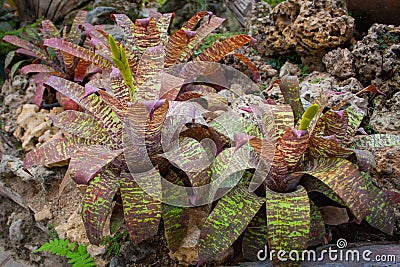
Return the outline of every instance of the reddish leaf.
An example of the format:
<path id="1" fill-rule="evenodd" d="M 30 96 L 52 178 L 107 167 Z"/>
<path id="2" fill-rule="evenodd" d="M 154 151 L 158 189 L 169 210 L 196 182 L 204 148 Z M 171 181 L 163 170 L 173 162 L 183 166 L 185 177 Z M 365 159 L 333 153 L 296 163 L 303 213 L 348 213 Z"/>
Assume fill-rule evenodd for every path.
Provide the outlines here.
<path id="1" fill-rule="evenodd" d="M 161 202 L 155 199 L 149 195 L 136 183 L 135 179 L 147 178 L 150 182 L 157 182 L 157 177 L 149 176 L 149 173 L 136 173 L 132 175 L 127 173 L 122 173 L 120 179 L 120 186 L 121 196 L 123 200 L 123 204 L 125 217 L 125 222 L 133 244 L 137 244 L 144 240 L 154 236 L 158 232 L 158 227 L 161 217 Z M 160 188 L 156 186 L 154 189 Z"/>
<path id="2" fill-rule="evenodd" d="M 83 210 L 82 215 L 86 233 L 90 243 L 97 245 L 101 244 L 103 240 L 103 230 L 113 205 L 113 199 L 119 188 L 118 181 L 118 176 L 110 169 L 103 169 L 90 183 L 86 190 L 83 201 Z"/>
<path id="3" fill-rule="evenodd" d="M 107 147 L 99 145 L 95 145 L 93 146 L 88 146 L 83 149 L 78 149 L 71 157 L 68 170 L 69 174 L 74 181 L 78 184 L 88 184 L 98 171 L 105 167 L 123 152 L 122 150 L 111 150 Z"/>
<path id="4" fill-rule="evenodd" d="M 112 63 L 99 55 L 95 54 L 89 50 L 83 47 L 81 47 L 73 43 L 68 42 L 60 39 L 52 38 L 51 39 L 45 40 L 44 45 L 49 47 L 58 49 L 64 52 L 74 56 L 90 62 L 96 66 L 102 69 L 111 69 L 112 65 Z"/>

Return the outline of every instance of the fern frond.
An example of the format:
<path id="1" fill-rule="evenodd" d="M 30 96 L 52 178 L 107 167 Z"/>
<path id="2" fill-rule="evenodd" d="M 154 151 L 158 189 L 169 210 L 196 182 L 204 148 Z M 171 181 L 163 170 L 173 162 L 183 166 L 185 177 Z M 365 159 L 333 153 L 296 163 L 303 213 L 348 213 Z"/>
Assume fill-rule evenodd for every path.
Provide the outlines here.
<path id="1" fill-rule="evenodd" d="M 74 267 L 88 267 L 95 266 L 94 258 L 88 254 L 87 250 L 87 246 L 79 244 L 76 249 L 76 243 L 70 243 L 70 241 L 66 239 L 53 239 L 46 243 L 33 252 L 35 253 L 43 251 L 47 251 L 53 254 L 59 255 L 60 256 L 64 256 L 69 259 L 68 263 L 72 263 Z"/>

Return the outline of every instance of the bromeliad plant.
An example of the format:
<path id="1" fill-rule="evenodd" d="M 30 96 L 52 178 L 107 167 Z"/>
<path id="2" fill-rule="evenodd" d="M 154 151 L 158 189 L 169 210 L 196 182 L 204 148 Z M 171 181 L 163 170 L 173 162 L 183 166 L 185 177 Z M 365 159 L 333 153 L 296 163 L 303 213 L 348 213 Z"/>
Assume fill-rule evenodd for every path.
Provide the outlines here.
<path id="1" fill-rule="evenodd" d="M 5 36 L 2 40 L 21 48 L 11 52 L 6 61 L 11 61 L 15 53 L 26 55 L 34 58 L 34 64 L 30 64 L 21 68 L 22 74 L 36 73 L 35 78 L 36 88 L 35 95 L 33 100 L 36 105 L 41 106 L 43 101 L 43 95 L 46 89 L 44 83 L 52 74 L 69 80 L 81 83 L 88 81 L 90 75 L 94 74 L 95 69 L 90 68 L 92 62 L 86 61 L 59 50 L 44 46 L 45 40 L 52 38 L 60 38 L 77 45 L 81 45 L 85 42 L 82 38 L 82 33 L 80 26 L 84 24 L 87 16 L 87 11 L 79 11 L 72 24 L 71 28 L 67 33 L 67 27 L 63 28 L 61 33 L 50 20 L 45 20 L 41 22 L 41 26 L 38 30 L 34 29 L 28 29 L 28 34 L 20 37 L 9 35 Z M 66 109 L 77 109 L 77 104 L 57 93 L 56 97 L 60 104 Z M 90 46 L 87 42 L 85 46 Z"/>
<path id="2" fill-rule="evenodd" d="M 228 142 L 221 137 L 209 122 L 216 117 L 210 113 L 207 118 L 201 118 L 196 115 L 205 113 L 201 105 L 189 101 L 203 96 L 211 105 L 213 100 L 221 99 L 216 89 L 201 84 L 191 87 L 183 85 L 185 78 L 173 76 L 167 73 L 160 75 L 165 69 L 187 62 L 191 59 L 195 62 L 217 62 L 237 48 L 252 42 L 252 38 L 246 35 L 233 36 L 210 47 L 196 57 L 194 53 L 206 36 L 215 30 L 225 20 L 206 12 L 199 12 L 183 25 L 181 29 L 169 36 L 167 30 L 173 14 L 157 14 L 152 18 L 136 20 L 134 24 L 124 15 L 114 15 L 114 19 L 124 34 L 123 40 L 117 41 L 111 36 L 107 36 L 101 28 L 85 25 L 90 41 L 97 47 L 95 52 L 62 39 L 52 38 L 45 41 L 45 45 L 93 64 L 104 71 L 102 79 L 92 79 L 85 87 L 61 77 L 52 76 L 44 83 L 51 87 L 79 104 L 86 112 L 66 111 L 52 118 L 53 123 L 66 133 L 65 137 L 50 142 L 28 153 L 25 160 L 25 167 L 41 164 L 48 164 L 69 160 L 68 174 L 76 183 L 88 185 L 83 199 L 83 218 L 88 238 L 92 244 L 100 244 L 103 238 L 103 228 L 111 211 L 111 231 L 115 233 L 124 221 L 132 240 L 135 244 L 155 235 L 162 216 L 164 222 L 166 235 L 170 249 L 175 252 L 179 247 L 186 233 L 188 226 L 189 208 L 177 207 L 162 203 L 148 194 L 136 183 L 135 179 L 146 177 L 150 182 L 158 180 L 162 176 L 169 181 L 178 185 L 200 185 L 208 183 L 211 178 L 207 171 L 202 171 L 201 175 L 189 176 L 170 162 L 165 156 L 168 151 L 164 151 L 159 141 L 162 134 L 162 125 L 176 115 L 184 120 L 185 129 L 179 137 L 183 151 L 188 157 L 202 155 L 217 157 L 214 166 L 223 166 L 228 154 L 236 148 L 229 148 Z M 131 134 L 144 137 L 144 147 L 131 141 L 126 148 L 124 123 L 139 126 L 138 131 Z M 211 139 L 218 145 L 206 151 L 202 148 L 204 144 L 200 144 L 203 139 Z M 127 161 L 131 162 L 145 171 L 129 174 Z M 234 54 L 253 70 L 256 69 L 245 56 L 238 54 Z M 200 195 L 193 194 L 186 200 L 194 203 Z M 146 157 L 157 167 L 147 169 Z M 254 79 L 260 77 L 256 71 Z M 189 68 L 188 75 L 193 74 Z"/>
<path id="3" fill-rule="evenodd" d="M 256 215 L 245 231 L 242 245 L 244 257 L 255 260 L 258 252 L 267 243 L 270 250 L 301 251 L 309 246 L 322 243 L 325 235 L 324 223 L 336 225 L 350 221 L 345 208 L 350 214 L 354 221 L 359 223 L 364 220 L 374 227 L 389 235 L 393 233 L 394 213 L 388 196 L 374 185 L 367 171 L 374 166 L 374 159 L 371 153 L 364 149 L 386 146 L 400 145 L 400 137 L 395 135 L 371 135 L 355 136 L 364 115 L 352 107 L 339 111 L 340 105 L 322 114 L 322 108 L 314 104 L 305 111 L 300 103 L 298 83 L 295 77 L 285 77 L 280 85 L 288 105 L 270 106 L 253 106 L 245 109 L 260 115 L 264 109 L 274 111 L 276 149 L 270 172 L 265 179 L 265 210 L 253 209 L 252 216 Z M 230 218 L 222 216 L 225 210 L 231 210 L 240 203 L 247 203 L 242 200 L 224 202 L 224 197 L 219 202 L 204 225 L 214 230 L 208 234 L 209 242 L 201 243 L 206 255 L 210 256 L 215 255 L 215 250 L 209 248 L 216 244 L 220 244 L 221 236 L 215 238 L 216 232 L 226 230 L 231 227 Z M 252 137 L 249 142 L 258 152 L 261 140 Z M 276 264 L 290 265 L 294 262 L 278 262 L 275 254 L 273 258 Z M 243 209 L 247 210 L 253 207 L 254 203 L 249 202 Z M 268 121 L 263 120 L 263 127 L 268 130 Z M 334 203 L 328 206 L 322 196 Z M 211 227 L 217 220 L 222 227 Z M 225 238 L 227 244 L 231 244 L 230 236 Z M 328 216 L 332 214 L 340 214 L 340 216 Z M 309 124 L 315 115 L 314 123 Z M 240 228 L 245 230 L 246 224 Z"/>
<path id="4" fill-rule="evenodd" d="M 260 127 L 250 124 L 243 128 L 237 127 L 241 117 L 220 116 L 222 110 L 214 103 L 222 98 L 216 93 L 219 89 L 201 83 L 191 87 L 185 84 L 186 77 L 172 75 L 164 70 L 191 60 L 197 62 L 218 61 L 236 49 L 252 41 L 247 35 L 234 36 L 213 45 L 197 56 L 194 53 L 206 36 L 219 26 L 224 20 L 201 11 L 183 25 L 181 29 L 169 36 L 167 29 L 173 14 L 157 14 L 150 18 L 136 20 L 134 24 L 124 15 L 113 15 L 124 36 L 120 42 L 105 34 L 101 28 L 85 25 L 90 40 L 95 46 L 95 52 L 61 39 L 47 39 L 45 45 L 82 59 L 102 69 L 102 79 L 93 79 L 84 86 L 53 75 L 46 84 L 80 104 L 86 112 L 68 111 L 52 118 L 53 123 L 67 133 L 64 138 L 52 141 L 28 153 L 25 160 L 25 167 L 69 160 L 68 174 L 76 183 L 87 185 L 83 203 L 83 218 L 88 238 L 92 244 L 102 243 L 104 226 L 111 212 L 111 232 L 115 233 L 124 222 L 134 244 L 156 235 L 162 217 L 168 246 L 172 252 L 178 252 L 195 219 L 201 231 L 198 246 L 199 262 L 216 259 L 243 234 L 243 254 L 251 260 L 267 242 L 270 249 L 305 249 L 308 245 L 320 243 L 325 231 L 321 209 L 335 209 L 335 207 L 323 207 L 313 192 L 325 195 L 343 209 L 348 210 L 357 222 L 364 220 L 390 235 L 393 227 L 393 213 L 388 203 L 388 199 L 371 181 L 364 171 L 373 158 L 361 148 L 370 146 L 399 144 L 399 137 L 381 135 L 361 137 L 354 136 L 363 117 L 352 109 L 332 110 L 322 114 L 323 107 L 313 105 L 304 111 L 299 98 L 298 86 L 290 84 L 291 80 L 281 82 L 288 105 L 273 105 L 263 104 L 244 109 L 257 115 Z M 161 177 L 173 184 L 197 187 L 218 181 L 218 177 L 227 172 L 226 179 L 218 182 L 221 187 L 238 184 L 211 205 L 192 208 L 205 197 L 200 189 L 187 194 L 187 205 L 180 206 L 161 202 L 156 193 L 168 196 L 168 191 L 158 184 Z M 163 124 L 177 125 L 184 124 L 183 131 L 178 134 L 180 157 L 174 148 L 173 131 L 163 133 Z M 267 179 L 258 190 L 250 179 L 261 174 Z M 230 155 L 239 152 L 250 156 L 249 162 L 242 162 L 240 156 L 230 163 Z M 152 195 L 138 184 L 139 180 L 148 182 L 153 189 Z M 193 162 L 200 164 L 202 159 L 212 164 L 200 171 Z M 234 54 L 252 69 L 253 65 L 242 55 Z M 256 170 L 241 173 L 239 167 Z M 193 76 L 193 69 L 188 68 L 186 73 Z M 209 17 L 196 28 L 201 18 Z M 363 168 L 350 161 L 350 157 Z M 200 98 L 205 101 L 189 101 Z M 267 116 L 272 109 L 273 117 Z M 216 70 L 209 68 L 209 74 Z"/>

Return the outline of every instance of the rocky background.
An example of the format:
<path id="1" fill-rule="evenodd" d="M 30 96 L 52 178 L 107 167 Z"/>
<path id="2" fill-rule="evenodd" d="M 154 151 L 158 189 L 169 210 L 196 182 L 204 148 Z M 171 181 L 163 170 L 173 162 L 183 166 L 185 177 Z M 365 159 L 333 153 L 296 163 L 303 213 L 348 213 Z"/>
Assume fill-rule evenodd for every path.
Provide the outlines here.
<path id="1" fill-rule="evenodd" d="M 96 0 L 83 7 L 91 11 L 88 22 L 96 24 L 111 24 L 109 17 L 110 13 L 126 13 L 132 18 L 145 17 L 153 10 L 177 13 L 172 31 L 197 11 L 204 9 L 210 10 L 219 16 L 228 18 L 224 28 L 214 36 L 216 40 L 223 39 L 226 32 L 245 32 L 257 39 L 257 44 L 242 51 L 255 63 L 261 74 L 260 86 L 265 96 L 279 102 L 283 100 L 279 88 L 273 81 L 287 75 L 298 75 L 301 79 L 301 100 L 306 107 L 320 94 L 332 95 L 330 106 L 340 101 L 372 84 L 378 87 L 382 95 L 360 94 L 348 103 L 367 114 L 362 126 L 367 133 L 389 133 L 400 134 L 400 26 L 390 25 L 391 21 L 376 19 L 380 24 L 366 19 L 353 10 L 349 10 L 345 0 L 287 0 L 273 6 L 263 1 L 227 1 L 227 5 L 219 1 L 118 1 Z M 57 128 L 52 125 L 47 116 L 63 112 L 61 107 L 40 109 L 32 103 L 35 86 L 31 77 L 17 74 L 5 81 L 1 89 L 0 174 L 0 246 L 10 251 L 16 261 L 24 261 L 25 266 L 69 266 L 58 257 L 36 255 L 31 252 L 47 240 L 53 234 L 84 244 L 88 244 L 80 216 L 80 201 L 82 197 L 79 188 L 63 179 L 65 171 L 63 167 L 50 168 L 42 167 L 22 169 L 23 157 L 25 152 L 59 135 Z M 188 239 L 188 250 L 176 255 L 169 255 L 161 236 L 135 247 L 126 239 L 117 240 L 121 244 L 119 256 L 107 255 L 106 246 L 89 246 L 88 250 L 98 261 L 98 266 L 176 266 L 190 263 L 191 244 Z M 374 182 L 379 186 L 400 192 L 400 149 L 395 147 L 373 151 L 378 165 L 374 171 Z M 367 234 L 351 236 L 352 226 L 332 230 L 332 234 L 338 231 L 348 231 L 352 242 L 371 240 L 389 242 L 400 239 L 400 210 L 397 206 L 397 227 L 395 236 L 389 237 L 380 233 L 370 232 L 367 226 L 357 226 Z M 246 68 L 233 58 L 228 57 L 223 61 L 246 72 Z M 240 259 L 232 259 L 233 249 L 219 264 L 236 264 Z M 72 10 L 63 17 L 67 24 L 74 16 L 76 10 Z M 0 249 L 0 267 L 12 259 L 2 259 Z M 400 23 L 394 19 L 393 24 Z"/>

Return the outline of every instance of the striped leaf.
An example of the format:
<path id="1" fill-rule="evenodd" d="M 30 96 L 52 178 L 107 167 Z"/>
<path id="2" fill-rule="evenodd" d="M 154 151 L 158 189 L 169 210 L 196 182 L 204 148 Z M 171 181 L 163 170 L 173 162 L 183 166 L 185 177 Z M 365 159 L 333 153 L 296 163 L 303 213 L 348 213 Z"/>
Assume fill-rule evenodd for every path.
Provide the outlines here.
<path id="1" fill-rule="evenodd" d="M 400 144 L 400 135 L 384 134 L 373 134 L 375 135 L 361 136 L 355 140 L 355 141 L 350 144 L 350 147 L 356 149 L 361 149 L 378 148 L 392 146 L 399 146 Z"/>
<path id="2" fill-rule="evenodd" d="M 164 67 L 164 50 L 162 46 L 157 46 L 146 49 L 146 50 L 142 56 L 135 74 L 136 85 L 138 88 L 136 94 L 136 99 L 140 101 L 150 100 L 154 100 L 159 99 L 159 97 L 161 86 L 162 74 Z"/>
<path id="3" fill-rule="evenodd" d="M 43 32 L 44 32 L 46 38 L 59 38 L 60 36 L 60 34 L 58 30 L 53 23 L 49 20 L 43 20 L 41 23 Z"/>
<path id="4" fill-rule="evenodd" d="M 99 145 L 93 145 L 78 149 L 71 157 L 69 165 L 68 172 L 71 178 L 78 184 L 83 184 L 87 185 L 90 181 L 101 169 L 105 167 L 110 163 L 124 151 L 120 150 L 111 150 L 107 147 Z"/>
<path id="5" fill-rule="evenodd" d="M 288 128 L 282 136 L 282 138 L 277 142 L 276 150 L 281 151 L 285 162 L 289 172 L 293 171 L 297 165 L 303 154 L 306 150 L 308 146 L 309 136 L 307 131 L 296 130 Z"/>
<path id="6" fill-rule="evenodd" d="M 194 53 L 194 52 L 200 45 L 206 37 L 222 24 L 225 20 L 225 19 L 214 16 L 212 16 L 210 20 L 202 25 L 196 30 L 196 34 L 193 38 L 192 37 L 179 58 L 180 63 L 181 62 L 185 62 L 190 59 L 190 58 Z"/>
<path id="7" fill-rule="evenodd" d="M 183 207 L 178 207 L 170 205 L 163 203 L 162 206 L 162 216 L 164 224 L 165 234 L 167 240 L 168 248 L 173 252 L 178 250 L 183 240 L 187 233 L 188 226 L 189 220 L 189 208 Z"/>
<path id="8" fill-rule="evenodd" d="M 113 205 L 113 199 L 119 188 L 118 177 L 111 169 L 106 168 L 99 172 L 86 189 L 83 201 L 83 210 L 82 215 L 86 233 L 90 243 L 97 245 L 101 244 L 103 240 L 103 229 L 106 224 L 108 216 L 111 212 Z"/>
<path id="9" fill-rule="evenodd" d="M 300 98 L 300 94 L 299 83 L 297 76 L 285 76 L 281 78 L 280 89 L 285 100 L 285 104 L 289 104 L 292 108 L 294 116 L 294 120 L 296 124 L 299 120 L 300 120 L 304 111 Z"/>
<path id="10" fill-rule="evenodd" d="M 296 191 L 288 193 L 279 193 L 266 189 L 266 209 L 268 236 L 268 245 L 270 250 L 276 250 L 274 251 L 284 250 L 287 254 L 291 250 L 296 250 L 299 252 L 307 248 L 310 231 L 310 223 L 311 219 L 310 214 L 310 205 L 308 196 L 306 190 L 301 186 L 299 186 Z M 277 263 L 279 262 L 275 254 L 272 260 Z"/>
<path id="11" fill-rule="evenodd" d="M 157 27 L 159 31 L 161 40 L 163 45 L 166 45 L 168 41 L 168 31 L 170 24 L 174 16 L 174 13 L 165 13 L 167 14 L 162 14 L 157 20 Z"/>
<path id="12" fill-rule="evenodd" d="M 352 106 L 351 106 L 346 109 L 346 110 L 348 118 L 348 122 L 346 132 L 346 137 L 350 140 L 344 141 L 347 143 L 352 140 L 354 136 L 359 128 L 364 117 L 364 113 L 359 111 L 355 108 Z"/>
<path id="13" fill-rule="evenodd" d="M 199 55 L 195 60 L 203 61 L 207 61 L 218 62 L 227 55 L 238 48 L 239 48 L 250 42 L 252 38 L 250 36 L 243 34 L 239 34 L 241 35 L 236 35 L 225 40 L 217 43 L 208 48 Z"/>
<path id="14" fill-rule="evenodd" d="M 88 69 L 91 64 L 91 62 L 80 59 L 78 62 L 77 66 L 74 69 L 74 81 L 77 82 L 83 82 L 83 81 L 85 77 L 88 72 Z"/>
<path id="15" fill-rule="evenodd" d="M 89 114 L 77 111 L 69 110 L 70 111 L 65 111 L 55 116 L 52 116 L 51 119 L 54 125 L 63 130 L 78 137 L 92 140 L 100 144 L 111 144 L 112 142 L 111 137 L 96 118 Z"/>
<path id="16" fill-rule="evenodd" d="M 265 201 L 265 199 L 258 197 L 253 193 L 249 192 L 245 186 L 240 184 L 234 188 L 221 198 L 205 222 L 200 236 L 199 247 L 199 255 L 206 260 L 213 259 L 217 259 L 219 255 L 226 251 L 243 232 Z"/>
<path id="17" fill-rule="evenodd" d="M 118 118 L 122 121 L 124 119 L 126 112 L 127 108 L 128 108 L 126 104 L 125 105 L 123 104 L 114 97 L 110 95 L 110 94 L 103 90 L 101 90 L 97 91 L 97 93 L 100 97 L 106 104 L 106 105 L 110 107 L 115 114 L 117 114 Z"/>
<path id="18" fill-rule="evenodd" d="M 118 116 L 109 105 L 98 96 L 96 94 L 92 94 L 78 102 L 84 107 L 95 117 L 99 120 L 102 125 L 112 137 L 115 143 L 120 144 L 122 143 L 121 137 L 123 129 L 123 125 L 120 118 Z"/>
<path id="19" fill-rule="evenodd" d="M 127 15 L 123 14 L 114 14 L 111 16 L 121 30 L 123 34 L 123 37 L 126 42 L 129 49 L 134 49 L 135 47 L 135 42 L 134 38 L 135 34 L 134 33 L 134 25 Z"/>
<path id="20" fill-rule="evenodd" d="M 267 223 L 265 211 L 264 213 L 260 213 L 255 216 L 246 229 L 243 236 L 242 247 L 242 253 L 243 257 L 249 260 L 254 261 L 259 261 L 257 255 L 260 250 L 264 250 L 265 246 L 267 246 L 268 242 L 268 238 Z"/>
<path id="21" fill-rule="evenodd" d="M 294 117 L 292 109 L 289 105 L 268 105 L 264 104 L 260 106 L 260 110 L 262 113 L 262 125 L 264 133 L 268 136 L 276 140 L 280 139 L 287 129 L 287 127 L 294 127 Z"/>
<path id="22" fill-rule="evenodd" d="M 312 156 L 317 157 L 346 157 L 352 154 L 353 152 L 352 150 L 344 147 L 339 144 L 338 141 L 335 136 L 314 136 L 310 138 L 310 151 Z"/>
<path id="23" fill-rule="evenodd" d="M 338 158 L 318 158 L 320 159 L 315 159 L 312 165 L 308 170 L 300 172 L 298 173 L 305 173 L 318 179 L 334 191 L 346 204 L 355 217 L 360 221 L 366 217 L 370 208 L 370 201 L 366 187 L 365 180 L 355 165 L 346 159 Z"/>
<path id="24" fill-rule="evenodd" d="M 198 24 L 201 19 L 207 15 L 210 17 L 214 15 L 210 12 L 206 11 L 200 11 L 194 15 L 187 21 L 182 25 L 181 30 L 193 30 L 197 24 Z"/>
<path id="25" fill-rule="evenodd" d="M 69 42 L 67 41 L 55 38 L 53 38 L 45 40 L 44 45 L 53 48 L 58 49 L 64 52 L 89 62 L 102 69 L 111 69 L 112 65 L 112 63 L 106 59 L 100 56 L 85 48 Z"/>
<path id="26" fill-rule="evenodd" d="M 132 174 L 122 173 L 120 179 L 120 190 L 123 203 L 126 226 L 130 235 L 131 239 L 134 244 L 138 244 L 142 241 L 152 237 L 157 233 L 162 211 L 161 202 L 148 195 L 136 182 Z M 147 173 L 135 173 L 134 175 L 136 179 L 140 179 L 140 177 L 148 179 L 150 184 L 157 177 L 147 176 Z"/>
<path id="27" fill-rule="evenodd" d="M 140 52 L 143 53 L 147 48 L 161 45 L 160 33 L 157 27 L 157 23 L 155 19 L 153 18 L 145 18 L 143 19 L 138 19 L 135 21 L 134 36 L 134 40 L 137 47 Z"/>
<path id="28" fill-rule="evenodd" d="M 68 40 L 69 41 L 75 44 L 78 44 L 81 39 L 81 35 L 82 33 L 80 29 L 79 30 L 79 26 L 85 23 L 88 13 L 88 12 L 83 10 L 79 10 L 72 23 L 71 28 L 67 36 L 66 36 Z"/>
<path id="29" fill-rule="evenodd" d="M 310 176 L 304 176 L 301 181 L 301 183 L 305 188 L 309 194 L 315 192 L 322 194 L 338 204 L 347 207 L 347 204 L 329 187 L 321 181 L 320 180 Z"/>
<path id="30" fill-rule="evenodd" d="M 180 29 L 173 34 L 172 34 L 167 43 L 165 46 L 165 67 L 169 67 L 176 63 L 178 59 L 181 55 L 185 49 L 188 44 L 189 40 L 197 33 L 190 31 Z"/>
<path id="31" fill-rule="evenodd" d="M 308 200 L 310 201 L 310 232 L 308 244 L 309 247 L 318 245 L 323 244 L 325 235 L 326 233 L 324 220 L 321 213 L 318 208 L 312 200 Z"/>
<path id="32" fill-rule="evenodd" d="M 30 56 L 33 56 L 42 59 L 47 59 L 47 55 L 43 53 L 42 49 L 27 41 L 23 39 L 13 35 L 5 35 L 2 40 L 12 44 L 23 49 L 24 50 L 19 50 L 18 54 L 22 52 L 20 51 L 28 51 Z"/>
<path id="33" fill-rule="evenodd" d="M 120 72 L 117 68 L 112 68 L 112 71 L 110 75 L 110 82 L 111 90 L 116 99 L 122 103 L 126 104 L 124 103 L 130 102 L 130 90 L 128 86 L 125 82 Z"/>
<path id="34" fill-rule="evenodd" d="M 53 68 L 49 66 L 41 64 L 29 64 L 31 65 L 27 65 L 21 68 L 21 73 L 25 75 L 31 73 L 47 73 L 54 74 L 58 72 Z M 59 75 L 57 76 L 63 76 L 61 75 L 63 74 Z"/>
<path id="35" fill-rule="evenodd" d="M 69 98 L 78 103 L 100 121 L 103 126 L 116 142 L 121 142 L 121 135 L 123 126 L 120 120 L 115 112 L 99 97 L 95 94 L 92 94 L 83 99 L 82 98 L 85 94 L 85 89 L 78 84 L 61 78 L 60 77 L 52 76 L 47 80 L 46 84 L 52 87 Z"/>
<path id="36" fill-rule="evenodd" d="M 395 221 L 395 216 L 394 212 L 393 207 L 388 196 L 384 192 L 384 191 L 375 186 L 372 182 L 372 179 L 368 173 L 362 173 L 362 174 L 366 180 L 366 184 L 370 198 L 371 202 L 371 206 L 370 213 L 366 216 L 365 220 L 372 226 L 376 228 L 389 235 L 392 235 L 394 227 Z"/>
<path id="37" fill-rule="evenodd" d="M 95 142 L 86 139 L 78 138 L 70 138 L 66 137 L 53 140 L 47 142 L 43 145 L 27 153 L 25 157 L 24 163 L 24 167 L 26 168 L 37 165 L 41 165 L 52 164 L 64 161 L 70 159 L 73 154 L 79 149 L 83 146 L 89 145 Z"/>
<path id="38" fill-rule="evenodd" d="M 330 110 L 320 117 L 320 120 L 324 120 L 325 124 L 324 125 L 324 131 L 323 135 L 328 136 L 335 135 L 339 142 L 343 141 L 345 139 L 348 126 L 348 114 L 346 110 L 334 111 Z"/>

